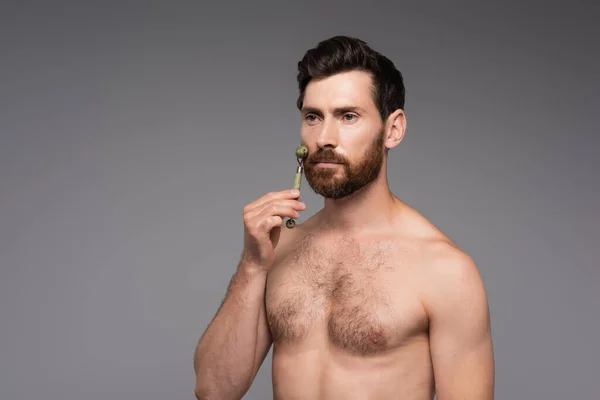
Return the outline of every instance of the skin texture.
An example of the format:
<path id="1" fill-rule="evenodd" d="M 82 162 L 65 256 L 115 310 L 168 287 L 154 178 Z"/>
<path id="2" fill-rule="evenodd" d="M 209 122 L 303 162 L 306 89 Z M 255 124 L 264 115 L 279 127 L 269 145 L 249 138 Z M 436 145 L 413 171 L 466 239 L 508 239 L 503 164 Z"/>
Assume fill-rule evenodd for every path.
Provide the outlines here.
<path id="1" fill-rule="evenodd" d="M 306 179 L 313 190 L 324 196 L 324 208 L 293 229 L 282 229 L 284 218 L 297 218 L 307 207 L 298 200 L 300 194 L 288 190 L 267 194 L 244 208 L 245 236 L 242 257 L 221 307 L 199 342 L 194 361 L 197 380 L 195 394 L 198 399 L 240 399 L 250 387 L 271 346 L 273 350 L 272 378 L 274 399 L 393 399 L 416 400 L 432 399 L 436 393 L 438 400 L 494 400 L 494 360 L 486 291 L 477 267 L 472 259 L 427 219 L 392 193 L 387 182 L 387 154 L 403 140 L 407 122 L 402 110 L 396 110 L 383 122 L 372 98 L 371 77 L 364 72 L 352 71 L 313 81 L 306 88 L 302 113 L 301 140 L 310 153 L 305 162 Z"/>

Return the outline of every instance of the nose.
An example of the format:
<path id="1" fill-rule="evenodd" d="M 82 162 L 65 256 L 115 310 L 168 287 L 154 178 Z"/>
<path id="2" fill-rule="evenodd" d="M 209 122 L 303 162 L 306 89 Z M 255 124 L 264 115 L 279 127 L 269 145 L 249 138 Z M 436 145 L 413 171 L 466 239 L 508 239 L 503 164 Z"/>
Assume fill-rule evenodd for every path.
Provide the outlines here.
<path id="1" fill-rule="evenodd" d="M 316 144 L 320 148 L 331 147 L 335 148 L 338 144 L 338 129 L 335 121 L 330 119 L 329 121 L 325 120 L 318 135 Z"/>

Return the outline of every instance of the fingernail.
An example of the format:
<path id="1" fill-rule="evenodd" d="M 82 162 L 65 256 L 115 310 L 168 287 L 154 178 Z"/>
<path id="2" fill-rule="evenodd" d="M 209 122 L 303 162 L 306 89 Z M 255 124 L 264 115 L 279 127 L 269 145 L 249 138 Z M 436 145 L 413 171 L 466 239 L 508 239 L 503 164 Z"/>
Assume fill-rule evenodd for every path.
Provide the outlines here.
<path id="1" fill-rule="evenodd" d="M 294 188 L 291 192 L 292 195 L 299 195 L 299 191 L 295 189 Z"/>

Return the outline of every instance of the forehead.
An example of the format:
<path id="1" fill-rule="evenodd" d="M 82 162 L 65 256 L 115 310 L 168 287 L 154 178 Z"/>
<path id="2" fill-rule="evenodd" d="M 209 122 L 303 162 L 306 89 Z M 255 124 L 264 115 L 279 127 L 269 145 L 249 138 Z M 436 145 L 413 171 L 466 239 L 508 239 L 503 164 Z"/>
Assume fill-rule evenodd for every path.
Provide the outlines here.
<path id="1" fill-rule="evenodd" d="M 369 111 L 376 111 L 376 106 L 373 100 L 373 85 L 371 76 L 367 72 L 361 71 L 351 71 L 337 74 L 324 78 L 316 79 L 312 79 L 306 87 L 303 102 L 303 106 L 326 109 L 344 106 L 354 106 L 361 107 Z"/>

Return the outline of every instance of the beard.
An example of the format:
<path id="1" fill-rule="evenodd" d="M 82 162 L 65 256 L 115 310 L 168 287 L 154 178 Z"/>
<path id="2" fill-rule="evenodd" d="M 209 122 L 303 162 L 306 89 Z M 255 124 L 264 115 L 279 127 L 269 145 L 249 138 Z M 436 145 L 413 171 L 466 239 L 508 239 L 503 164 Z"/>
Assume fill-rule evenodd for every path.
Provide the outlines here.
<path id="1" fill-rule="evenodd" d="M 326 198 L 339 199 L 348 196 L 372 182 L 379 176 L 383 163 L 383 154 L 384 130 L 382 129 L 365 153 L 361 159 L 357 162 L 352 163 L 337 153 L 332 149 L 328 148 L 320 149 L 313 154 L 310 154 L 305 163 L 305 175 L 308 183 L 314 192 Z M 339 166 L 328 168 L 316 167 L 315 162 L 340 162 Z"/>

